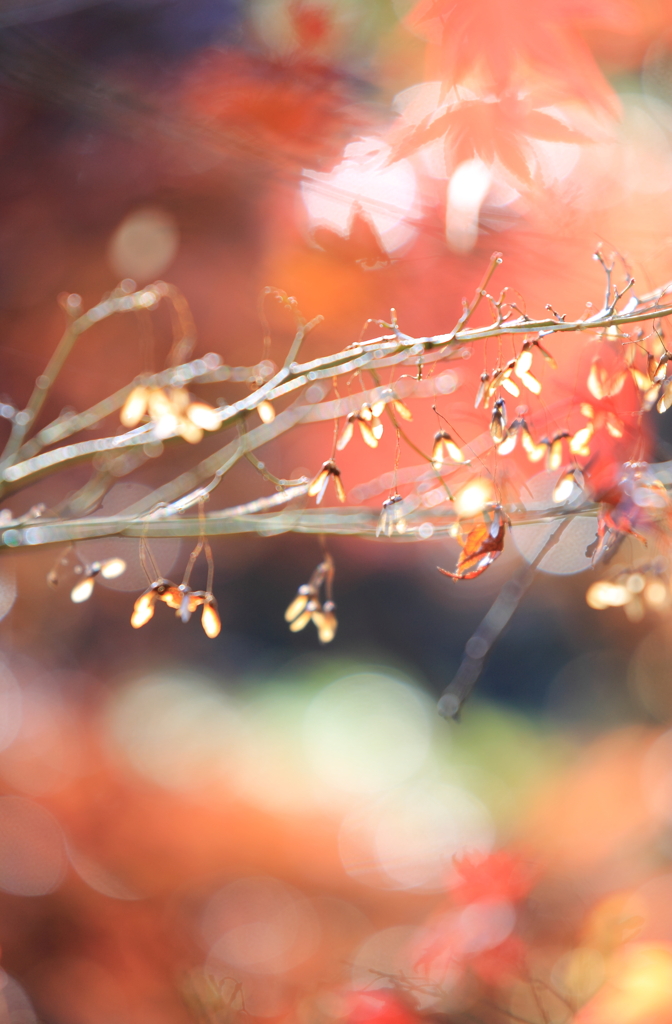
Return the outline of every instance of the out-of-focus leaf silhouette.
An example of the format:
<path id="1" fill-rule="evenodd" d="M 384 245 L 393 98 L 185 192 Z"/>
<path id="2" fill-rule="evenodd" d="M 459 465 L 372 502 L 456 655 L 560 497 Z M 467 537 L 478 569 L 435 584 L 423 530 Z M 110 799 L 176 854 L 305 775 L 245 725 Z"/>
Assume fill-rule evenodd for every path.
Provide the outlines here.
<path id="1" fill-rule="evenodd" d="M 324 6 L 313 3 L 308 3 L 303 0 L 292 0 L 288 6 L 288 12 L 295 35 L 299 44 L 303 49 L 308 50 L 320 44 L 330 34 L 332 27 L 332 16 L 330 11 Z"/>
<path id="2" fill-rule="evenodd" d="M 589 142 L 588 136 L 543 110 L 533 108 L 529 102 L 508 94 L 499 100 L 485 99 L 466 100 L 455 104 L 437 116 L 428 116 L 416 127 L 399 127 L 398 140 L 393 147 L 391 159 L 396 160 L 407 157 L 421 147 L 445 136 L 445 143 L 451 163 L 458 164 L 477 156 L 490 165 L 496 158 L 518 179 L 529 185 L 533 182 L 530 164 L 534 160 L 528 139 L 574 144 Z"/>
<path id="3" fill-rule="evenodd" d="M 368 269 L 378 266 L 389 264 L 390 259 L 371 220 L 364 214 L 360 206 L 356 204 L 347 235 L 343 235 L 325 226 L 316 227 L 312 235 L 315 244 L 331 255 L 347 262 L 356 262 Z"/>
<path id="4" fill-rule="evenodd" d="M 193 70 L 187 73 L 183 88 L 183 108 L 187 115 L 217 130 L 226 130 L 248 145 L 252 143 L 265 153 L 296 160 L 298 164 L 312 167 L 337 153 L 346 135 L 354 126 L 346 79 L 328 66 L 310 58 L 298 55 L 290 62 L 239 52 L 214 50 L 201 56 Z"/>
<path id="5" fill-rule="evenodd" d="M 614 97 L 580 31 L 585 24 L 599 27 L 603 32 L 620 33 L 631 31 L 634 23 L 634 9 L 624 0 L 612 3 L 596 3 L 583 0 L 548 0 L 542 4 L 527 0 L 421 0 L 408 15 L 408 24 L 429 39 L 433 60 L 432 71 L 450 87 L 470 75 L 483 79 L 486 86 L 501 94 L 513 85 L 529 80 L 530 71 L 557 97 L 573 97 L 594 106 L 614 110 Z"/>
<path id="6" fill-rule="evenodd" d="M 516 901 L 522 899 L 532 889 L 535 879 L 535 874 L 530 865 L 522 856 L 511 850 L 501 850 L 481 859 L 467 855 L 455 860 L 455 867 L 457 878 L 451 888 L 451 897 L 455 902 L 467 904 L 479 900 L 501 900 Z"/>
<path id="7" fill-rule="evenodd" d="M 222 49 L 199 55 L 193 68 L 183 68 L 177 78 L 161 89 L 135 88 L 132 79 L 114 76 L 87 62 L 86 58 L 24 28 L 7 30 L 0 37 L 0 80 L 17 93 L 23 94 L 38 102 L 94 123 L 97 131 L 107 128 L 141 141 L 153 137 L 191 160 L 193 153 L 216 154 L 250 168 L 250 163 L 276 169 L 280 174 L 315 165 L 338 151 L 345 133 L 353 128 L 347 79 L 322 63 L 307 59 L 286 63 L 266 55 Z"/>

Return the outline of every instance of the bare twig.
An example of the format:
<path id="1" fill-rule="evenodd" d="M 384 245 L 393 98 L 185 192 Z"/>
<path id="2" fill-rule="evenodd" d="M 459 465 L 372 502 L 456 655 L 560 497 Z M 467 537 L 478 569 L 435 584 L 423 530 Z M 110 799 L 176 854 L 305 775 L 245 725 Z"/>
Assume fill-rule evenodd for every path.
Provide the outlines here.
<path id="1" fill-rule="evenodd" d="M 534 577 L 535 571 L 545 556 L 558 541 L 574 516 L 564 511 L 564 517 L 532 561 L 524 565 L 514 577 L 505 584 L 491 607 L 466 645 L 462 661 L 455 676 L 440 698 L 438 705 L 439 712 L 446 718 L 456 718 L 482 672 L 486 659 L 494 644 L 508 624 Z"/>

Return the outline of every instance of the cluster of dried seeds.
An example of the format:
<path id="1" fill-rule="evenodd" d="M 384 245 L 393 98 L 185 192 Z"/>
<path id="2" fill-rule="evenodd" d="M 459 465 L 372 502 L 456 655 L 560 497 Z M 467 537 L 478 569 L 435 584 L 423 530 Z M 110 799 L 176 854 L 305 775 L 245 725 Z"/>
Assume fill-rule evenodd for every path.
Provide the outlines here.
<path id="1" fill-rule="evenodd" d="M 123 426 L 129 429 L 138 426 L 146 417 L 153 423 L 156 436 L 162 439 L 178 435 L 191 444 L 197 443 L 202 439 L 204 431 L 217 431 L 221 425 L 221 418 L 218 410 L 203 402 L 193 400 L 188 391 L 181 387 L 162 387 L 138 385 L 129 394 L 121 410 L 120 419 Z"/>
<path id="2" fill-rule="evenodd" d="M 289 624 L 290 632 L 300 632 L 311 622 L 316 626 L 320 642 L 329 644 L 334 638 L 338 624 L 335 612 L 336 607 L 333 601 L 332 592 L 334 569 L 333 560 L 329 554 L 325 554 L 323 561 L 318 565 L 308 582 L 299 587 L 297 594 L 285 611 L 285 619 Z M 320 589 L 324 585 L 326 598 L 323 602 L 320 597 Z"/>
<path id="3" fill-rule="evenodd" d="M 191 616 L 198 608 L 202 606 L 201 623 L 207 637 L 215 638 L 221 630 L 221 623 L 215 599 L 211 591 L 192 591 L 187 584 L 177 585 L 166 579 L 157 578 L 150 586 L 135 602 L 130 624 L 136 629 L 142 627 L 154 616 L 156 602 L 160 601 L 176 611 L 176 615 L 184 623 L 188 622 Z"/>

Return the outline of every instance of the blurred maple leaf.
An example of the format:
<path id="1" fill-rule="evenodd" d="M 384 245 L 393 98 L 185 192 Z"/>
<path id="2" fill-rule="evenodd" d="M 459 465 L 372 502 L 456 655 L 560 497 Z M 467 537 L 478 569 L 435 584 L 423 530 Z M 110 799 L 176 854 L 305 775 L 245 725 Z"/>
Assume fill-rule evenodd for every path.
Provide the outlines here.
<path id="1" fill-rule="evenodd" d="M 183 104 L 201 120 L 235 133 L 242 144 L 266 155 L 273 154 L 276 160 L 289 159 L 304 167 L 314 167 L 338 153 L 345 137 L 353 127 L 353 109 L 346 79 L 327 65 L 310 57 L 296 55 L 290 62 L 268 57 L 258 57 L 242 52 L 213 50 L 200 56 L 193 68 L 184 78 Z"/>
<path id="2" fill-rule="evenodd" d="M 479 523 L 471 528 L 464 539 L 458 538 L 463 548 L 458 559 L 455 573 L 438 567 L 441 573 L 456 580 L 465 580 L 472 579 L 482 574 L 499 556 L 503 550 L 505 529 L 505 523 L 502 519 L 492 523 L 487 522 Z"/>
<path id="3" fill-rule="evenodd" d="M 295 34 L 300 47 L 307 50 L 312 49 L 322 43 L 331 33 L 333 22 L 333 17 L 331 13 L 326 7 L 304 2 L 300 0 L 292 0 L 288 6 L 288 14 Z"/>
<path id="4" fill-rule="evenodd" d="M 527 948 L 524 942 L 516 934 L 508 936 L 503 942 L 492 948 L 481 951 L 472 957 L 469 964 L 471 968 L 487 985 L 498 985 L 507 978 L 515 978 L 524 972 Z"/>
<path id="5" fill-rule="evenodd" d="M 591 106 L 597 106 L 613 111 L 616 105 L 615 98 L 580 31 L 582 27 L 595 27 L 601 31 L 622 34 L 632 32 L 636 24 L 634 7 L 625 0 L 548 0 L 541 4 L 533 0 L 420 0 L 407 17 L 407 25 L 429 38 L 434 66 L 430 77 L 438 77 L 451 86 L 472 75 L 485 80 L 483 84 L 501 94 L 514 84 L 528 82 L 531 69 L 539 79 L 546 82 L 561 96 L 577 98 Z"/>
<path id="6" fill-rule="evenodd" d="M 365 269 L 373 269 L 390 263 L 390 257 L 383 246 L 375 226 L 362 210 L 360 204 L 354 204 L 352 217 L 346 235 L 341 234 L 325 226 L 317 226 L 312 233 L 313 240 L 319 248 L 341 260 L 358 263 Z"/>
<path id="7" fill-rule="evenodd" d="M 531 890 L 536 876 L 530 867 L 519 855 L 506 850 L 499 850 L 481 859 L 475 859 L 467 855 L 454 861 L 454 867 L 458 877 L 451 887 L 451 895 L 455 901 L 464 904 L 484 900 L 504 900 L 514 902 L 523 898 Z"/>
<path id="8" fill-rule="evenodd" d="M 373 992 L 359 991 L 351 993 L 348 1000 L 347 1024 L 415 1024 L 419 1019 L 403 999 L 400 993 L 383 990 Z"/>
<path id="9" fill-rule="evenodd" d="M 456 165 L 477 156 L 490 165 L 496 158 L 519 180 L 531 185 L 534 154 L 528 139 L 575 144 L 591 141 L 587 135 L 573 128 L 546 111 L 534 108 L 530 102 L 512 95 L 506 95 L 501 98 L 473 99 L 455 103 L 436 115 L 430 115 L 418 125 L 399 129 L 397 141 L 392 148 L 392 160 L 404 159 L 419 148 L 444 136 L 449 160 Z"/>

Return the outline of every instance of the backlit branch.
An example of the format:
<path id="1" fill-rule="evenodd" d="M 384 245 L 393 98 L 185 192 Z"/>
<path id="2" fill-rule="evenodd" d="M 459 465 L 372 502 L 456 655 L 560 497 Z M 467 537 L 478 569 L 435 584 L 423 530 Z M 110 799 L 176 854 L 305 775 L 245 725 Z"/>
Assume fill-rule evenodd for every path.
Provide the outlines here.
<path id="1" fill-rule="evenodd" d="M 633 281 L 620 293 L 611 287 L 603 308 L 592 316 L 569 322 L 556 314 L 539 319 L 504 316 L 498 307 L 489 326 L 467 326 L 501 258 L 496 253 L 481 284 L 451 331 L 429 337 L 412 337 L 402 332 L 394 320 L 386 334 L 352 345 L 334 354 L 299 363 L 296 359 L 301 343 L 320 318 L 308 322 L 297 312 L 297 331 L 283 365 L 275 371 L 270 363 L 247 367 L 222 366 L 215 354 L 139 378 L 83 412 L 64 415 L 29 436 L 53 383 L 78 339 L 95 324 L 117 313 L 152 308 L 178 294 L 162 281 L 130 294 L 120 289 L 85 313 L 73 308 L 75 314 L 24 409 L 15 414 L 11 434 L 0 463 L 0 496 L 16 492 L 46 476 L 97 457 L 112 458 L 137 451 L 140 455 L 148 444 L 185 444 L 178 431 L 157 434 L 157 424 L 151 420 L 116 435 L 64 444 L 59 443 L 97 424 L 124 406 L 135 387 L 147 390 L 182 389 L 188 384 L 254 382 L 253 390 L 238 400 L 211 411 L 214 423 L 207 428 L 221 432 L 234 429 L 238 436 L 116 517 L 87 516 L 86 522 L 69 518 L 23 523 L 6 514 L 0 545 L 29 547 L 87 536 L 190 536 L 198 532 L 198 520 L 183 515 L 192 494 L 221 479 L 243 457 L 247 456 L 280 491 L 251 505 L 205 515 L 207 534 L 255 531 L 262 533 L 286 530 L 368 536 L 376 536 L 377 515 L 372 509 L 289 509 L 268 515 L 267 509 L 298 501 L 301 483 L 280 481 L 251 453 L 298 425 L 356 415 L 357 409 L 410 396 L 421 397 L 455 390 L 449 370 L 425 381 L 403 378 L 395 384 L 325 401 L 322 382 L 361 371 L 377 372 L 387 367 L 456 358 L 467 344 L 508 334 L 540 338 L 556 334 L 589 331 L 596 333 L 662 319 L 672 314 L 672 305 L 660 304 L 670 284 L 616 308 Z M 429 523 L 435 536 L 452 531 L 457 514 L 419 508 L 410 501 L 404 511 L 406 531 L 401 539 L 414 539 L 422 523 Z M 296 392 L 296 401 L 269 421 L 249 429 L 246 421 L 252 412 Z M 542 515 L 523 512 L 513 507 L 506 510 L 514 522 L 539 522 L 568 514 L 555 508 Z M 470 459 L 492 445 L 488 435 L 467 445 Z M 575 514 L 597 515 L 597 506 L 587 504 Z M 446 474 L 430 467 L 429 474 L 442 480 Z M 309 388 L 317 384 L 318 397 L 310 400 Z"/>

